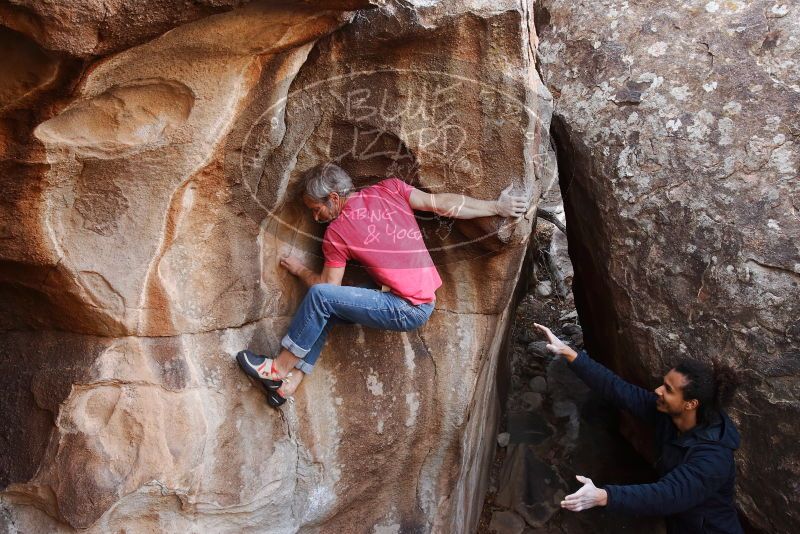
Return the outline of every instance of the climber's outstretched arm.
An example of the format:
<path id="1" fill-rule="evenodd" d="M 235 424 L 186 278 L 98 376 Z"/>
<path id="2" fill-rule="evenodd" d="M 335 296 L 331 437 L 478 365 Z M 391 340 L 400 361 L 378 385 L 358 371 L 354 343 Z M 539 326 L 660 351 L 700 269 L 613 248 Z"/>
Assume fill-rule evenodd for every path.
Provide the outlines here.
<path id="1" fill-rule="evenodd" d="M 442 193 L 433 194 L 424 192 L 418 189 L 413 189 L 410 195 L 409 202 L 414 210 L 429 211 L 443 216 L 462 219 L 468 219 L 487 216 L 518 217 L 524 215 L 528 207 L 529 201 L 523 196 L 513 195 L 509 192 L 512 186 L 508 186 L 500 195 L 497 200 L 482 200 L 460 194 Z"/>

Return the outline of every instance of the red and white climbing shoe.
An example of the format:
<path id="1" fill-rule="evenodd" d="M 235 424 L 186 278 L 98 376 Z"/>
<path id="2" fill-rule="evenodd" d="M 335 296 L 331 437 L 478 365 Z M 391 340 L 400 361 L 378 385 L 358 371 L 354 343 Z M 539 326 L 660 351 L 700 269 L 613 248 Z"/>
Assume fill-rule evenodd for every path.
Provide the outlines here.
<path id="1" fill-rule="evenodd" d="M 274 391 L 281 387 L 282 383 L 281 379 L 277 378 L 278 374 L 275 364 L 274 358 L 262 355 L 258 355 L 248 350 L 244 350 L 237 353 L 236 357 L 237 361 L 242 369 L 247 375 L 261 383 L 267 391 Z"/>

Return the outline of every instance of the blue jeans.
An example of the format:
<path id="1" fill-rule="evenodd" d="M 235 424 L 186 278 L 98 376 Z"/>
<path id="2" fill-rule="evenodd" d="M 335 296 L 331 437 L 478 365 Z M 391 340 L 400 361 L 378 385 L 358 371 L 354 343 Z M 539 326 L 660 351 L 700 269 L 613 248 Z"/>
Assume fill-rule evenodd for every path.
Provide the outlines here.
<path id="1" fill-rule="evenodd" d="M 434 302 L 415 305 L 392 293 L 375 289 L 327 284 L 318 284 L 311 286 L 294 316 L 287 333 L 281 341 L 282 346 L 301 359 L 295 367 L 307 374 L 311 372 L 332 326 L 340 323 L 359 324 L 372 328 L 397 331 L 412 331 L 426 323 L 434 308 Z"/>

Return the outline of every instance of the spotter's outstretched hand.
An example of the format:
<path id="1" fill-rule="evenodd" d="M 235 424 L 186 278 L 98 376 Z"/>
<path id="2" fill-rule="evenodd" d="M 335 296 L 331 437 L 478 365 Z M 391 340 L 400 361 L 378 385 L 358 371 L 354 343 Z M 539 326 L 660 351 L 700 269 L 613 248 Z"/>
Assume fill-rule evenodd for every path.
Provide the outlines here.
<path id="1" fill-rule="evenodd" d="M 606 506 L 607 502 L 607 491 L 597 488 L 594 484 L 591 479 L 578 475 L 575 478 L 584 485 L 576 492 L 565 497 L 560 503 L 562 508 L 576 512 L 589 509 L 598 506 Z"/>
<path id="2" fill-rule="evenodd" d="M 549 328 L 534 322 L 534 326 L 540 330 L 548 339 L 548 344 L 546 348 L 551 352 L 557 355 L 563 355 L 570 363 L 577 357 L 577 353 L 571 348 L 553 334 Z"/>

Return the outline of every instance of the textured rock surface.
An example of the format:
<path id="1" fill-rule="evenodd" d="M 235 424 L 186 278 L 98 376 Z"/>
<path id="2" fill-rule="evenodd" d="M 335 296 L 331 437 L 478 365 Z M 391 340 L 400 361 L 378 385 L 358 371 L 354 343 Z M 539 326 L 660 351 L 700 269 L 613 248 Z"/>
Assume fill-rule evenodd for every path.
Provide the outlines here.
<path id="1" fill-rule="evenodd" d="M 247 4 L 253 0 L 151 0 L 144 2 L 127 2 L 123 0 L 72 0 L 68 2 L 24 0 L 11 0 L 0 5 L 0 24 L 30 36 L 46 49 L 83 57 L 104 55 L 140 44 L 182 24 L 203 18 L 211 14 L 225 12 Z M 303 0 L 289 0 L 280 4 L 302 6 L 318 5 L 330 9 L 357 9 L 371 6 L 370 0 L 331 0 L 323 2 L 314 2 Z"/>
<path id="2" fill-rule="evenodd" d="M 664 368 L 681 356 L 719 357 L 741 368 L 746 383 L 731 412 L 744 436 L 739 458 L 739 504 L 751 522 L 769 532 L 796 532 L 800 528 L 797 445 L 800 429 L 800 239 L 798 170 L 800 133 L 800 6 L 795 2 L 692 1 L 669 5 L 656 2 L 568 2 L 545 0 L 536 4 L 540 71 L 557 104 L 553 120 L 570 232 L 570 252 L 575 264 L 576 296 L 590 349 L 629 378 L 653 384 Z"/>
<path id="3" fill-rule="evenodd" d="M 538 199 L 538 177 L 548 172 L 550 100 L 533 67 L 529 12 L 520 4 L 392 3 L 353 14 L 354 2 L 273 4 L 201 1 L 184 13 L 171 1 L 124 7 L 153 18 L 140 19 L 101 1 L 65 7 L 23 1 L 3 8 L 0 46 L 12 50 L 13 61 L 4 62 L 0 88 L 3 197 L 0 201 L 0 404 L 3 418 L 0 481 L 3 488 L 0 520 L 9 531 L 214 531 L 327 532 L 468 531 L 476 522 L 486 484 L 486 463 L 493 451 L 497 407 L 492 379 L 531 222 L 423 220 L 426 237 L 445 283 L 431 321 L 418 332 L 401 334 L 342 327 L 333 332 L 316 372 L 305 382 L 295 405 L 273 412 L 236 367 L 232 355 L 243 347 L 274 353 L 304 289 L 276 264 L 278 255 L 291 252 L 318 268 L 321 226 L 312 223 L 295 193 L 301 171 L 320 161 L 336 159 L 363 185 L 392 174 L 433 191 L 455 191 L 493 199 L 508 183 Z M 365 275 L 353 267 L 345 282 L 362 283 Z"/>

